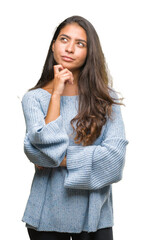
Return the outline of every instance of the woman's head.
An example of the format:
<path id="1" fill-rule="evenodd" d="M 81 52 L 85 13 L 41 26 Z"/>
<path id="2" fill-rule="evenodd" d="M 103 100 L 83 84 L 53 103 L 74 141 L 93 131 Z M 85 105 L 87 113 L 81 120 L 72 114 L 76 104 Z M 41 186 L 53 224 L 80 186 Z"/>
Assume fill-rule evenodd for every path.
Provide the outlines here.
<path id="1" fill-rule="evenodd" d="M 82 49 L 82 51 L 80 51 L 83 56 L 83 60 L 85 60 L 81 62 L 83 63 L 80 67 L 86 66 L 87 64 L 87 68 L 91 67 L 91 63 L 95 62 L 95 58 L 97 58 L 99 61 L 99 52 L 101 48 L 98 36 L 93 26 L 89 21 L 82 17 L 78 16 L 72 16 L 63 21 L 57 28 L 53 37 L 50 48 L 52 54 L 53 45 L 55 45 L 55 44 L 62 33 L 66 34 L 69 30 L 69 35 L 72 35 L 74 38 L 82 40 L 85 40 L 85 42 L 81 41 L 77 41 L 78 45 L 79 48 L 79 44 L 84 46 Z M 54 56 L 54 60 L 56 60 L 55 58 L 55 54 Z M 85 56 L 86 53 L 86 58 Z M 78 68 L 78 63 L 77 66 Z"/>
<path id="2" fill-rule="evenodd" d="M 52 46 L 53 56 L 57 64 L 61 64 L 64 68 L 66 68 L 74 73 L 74 72 L 79 71 L 82 66 L 84 65 L 87 55 L 87 36 L 85 30 L 76 23 L 70 23 L 61 28 L 61 29 L 56 39 L 54 40 L 53 41 Z"/>
<path id="3" fill-rule="evenodd" d="M 84 57 L 79 62 L 75 61 L 71 65 L 71 61 L 68 65 L 66 61 L 64 65 L 67 67 L 74 64 L 79 69 L 81 73 L 84 69 L 84 72 L 89 75 L 92 69 L 92 66 L 95 67 L 97 66 L 102 68 L 103 67 L 104 59 L 100 43 L 99 38 L 93 26 L 89 21 L 84 18 L 80 16 L 73 16 L 66 19 L 61 23 L 59 25 L 56 29 L 56 30 L 52 39 L 50 45 L 46 59 L 41 77 L 38 82 L 34 88 L 42 87 L 52 80 L 54 76 L 53 66 L 56 64 L 61 64 L 61 62 L 57 55 L 58 51 L 57 45 L 60 35 L 68 32 L 74 39 L 76 38 L 78 39 L 85 40 L 85 42 L 81 41 L 78 42 L 78 48 L 75 48 L 79 50 L 80 50 L 80 54 Z M 79 45 L 82 46 L 82 44 L 86 45 L 81 49 L 81 47 L 79 49 Z M 60 47 L 61 47 L 61 51 L 63 51 L 63 47 L 62 46 L 66 46 L 62 44 Z M 66 55 L 66 52 L 65 51 L 62 53 Z M 65 42 L 69 39 L 64 39 Z M 68 51 L 67 54 L 71 56 Z M 77 51 L 76 52 L 78 55 Z"/>
<path id="4" fill-rule="evenodd" d="M 57 64 L 63 65 L 63 67 L 67 68 L 73 72 L 78 71 L 78 83 L 79 103 L 78 114 L 71 120 L 71 124 L 74 130 L 73 122 L 77 120 L 76 136 L 73 140 L 79 140 L 75 142 L 78 143 L 82 142 L 83 145 L 87 145 L 92 144 L 95 139 L 100 135 L 101 130 L 106 121 L 108 115 L 109 118 L 112 110 L 112 104 L 115 104 L 114 98 L 110 97 L 109 79 L 104 55 L 101 46 L 99 38 L 93 26 L 89 21 L 82 17 L 78 16 L 72 16 L 63 21 L 57 28 L 52 39 L 48 52 L 41 77 L 35 87 L 30 90 L 45 86 L 49 82 L 54 78 L 54 71 L 53 66 Z"/>

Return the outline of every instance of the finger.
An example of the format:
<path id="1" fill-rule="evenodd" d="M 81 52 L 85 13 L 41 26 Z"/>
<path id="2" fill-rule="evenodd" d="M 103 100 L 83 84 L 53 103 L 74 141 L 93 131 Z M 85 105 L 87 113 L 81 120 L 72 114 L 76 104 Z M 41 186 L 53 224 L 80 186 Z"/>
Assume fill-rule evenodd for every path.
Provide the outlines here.
<path id="1" fill-rule="evenodd" d="M 59 74 L 61 75 L 65 73 L 69 73 L 72 77 L 73 76 L 72 72 L 67 69 L 68 68 L 62 68 L 64 69 L 60 71 Z"/>
<path id="2" fill-rule="evenodd" d="M 74 80 L 74 78 L 72 74 L 67 75 L 67 73 L 65 77 L 67 78 L 69 79 L 67 79 L 69 84 L 73 84 Z"/>
<path id="3" fill-rule="evenodd" d="M 63 73 L 65 74 L 61 75 L 61 79 L 63 79 L 67 77 L 69 79 L 71 79 L 73 77 L 69 74 L 71 73 Z"/>
<path id="4" fill-rule="evenodd" d="M 39 169 L 43 169 L 45 167 L 40 167 L 42 166 L 34 165 Z"/>
<path id="5" fill-rule="evenodd" d="M 43 169 L 44 167 L 39 166 L 38 165 L 39 169 Z"/>
<path id="6" fill-rule="evenodd" d="M 67 73 L 68 74 L 65 74 L 61 76 L 61 79 L 63 82 L 66 81 L 64 82 L 69 81 L 67 82 L 72 83 L 73 82 L 72 77 L 71 75 Z"/>
<path id="7" fill-rule="evenodd" d="M 60 71 L 64 69 L 62 65 L 54 65 L 54 75 L 60 72 Z"/>
<path id="8" fill-rule="evenodd" d="M 68 69 L 64 69 L 58 74 L 61 76 L 66 76 L 67 73 L 69 77 L 70 76 L 71 81 L 75 80 L 74 79 L 72 72 L 71 73 Z"/>

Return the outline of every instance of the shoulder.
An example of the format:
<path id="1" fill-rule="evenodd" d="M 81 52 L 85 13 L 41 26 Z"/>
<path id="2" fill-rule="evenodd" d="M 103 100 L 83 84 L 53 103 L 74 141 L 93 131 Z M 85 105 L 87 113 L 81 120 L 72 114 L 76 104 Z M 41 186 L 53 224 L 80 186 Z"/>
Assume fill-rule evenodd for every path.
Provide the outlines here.
<path id="1" fill-rule="evenodd" d="M 44 93 L 38 88 L 36 89 L 27 91 L 24 95 L 23 94 L 22 101 L 21 100 L 22 107 L 24 112 L 37 109 L 38 108 L 39 110 L 39 108 L 41 109 L 43 103 L 44 105 L 45 100 L 45 96 L 43 95 Z"/>
<path id="2" fill-rule="evenodd" d="M 38 88 L 36 89 L 30 90 L 25 93 L 22 98 L 22 104 L 28 104 L 30 101 L 30 103 L 33 102 L 41 102 L 41 100 L 43 101 L 47 95 L 43 94 L 46 92 L 42 91 L 40 90 L 42 89 Z"/>
<path id="3" fill-rule="evenodd" d="M 35 90 L 30 90 L 25 93 L 24 94 L 22 98 L 22 102 L 23 102 L 30 98 L 35 98 L 36 99 L 39 93 L 39 89 L 33 89 Z"/>

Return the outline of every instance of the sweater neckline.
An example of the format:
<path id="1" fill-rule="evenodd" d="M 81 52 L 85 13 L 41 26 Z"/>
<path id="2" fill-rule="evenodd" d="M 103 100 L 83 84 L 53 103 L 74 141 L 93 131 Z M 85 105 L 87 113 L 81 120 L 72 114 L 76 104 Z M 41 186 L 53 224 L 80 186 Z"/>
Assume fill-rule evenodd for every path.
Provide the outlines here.
<path id="1" fill-rule="evenodd" d="M 68 95 L 64 95 L 60 97 L 67 98 L 71 98 L 74 97 L 72 98 L 77 97 L 80 95 L 70 95 L 72 96 Z M 41 90 L 45 92 L 47 92 L 47 95 L 48 93 L 51 97 L 51 93 L 50 93 L 46 90 L 42 88 L 38 88 Z"/>

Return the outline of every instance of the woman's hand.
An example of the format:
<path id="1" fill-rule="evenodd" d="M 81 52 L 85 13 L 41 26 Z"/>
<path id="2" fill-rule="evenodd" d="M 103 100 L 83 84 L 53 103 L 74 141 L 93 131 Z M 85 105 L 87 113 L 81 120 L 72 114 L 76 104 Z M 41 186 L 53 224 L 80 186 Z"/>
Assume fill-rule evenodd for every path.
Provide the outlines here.
<path id="1" fill-rule="evenodd" d="M 60 165 L 61 166 L 66 167 L 66 155 Z M 39 166 L 35 164 L 36 168 L 39 168 L 37 169 L 41 170 L 45 168 L 41 166 Z"/>
<path id="2" fill-rule="evenodd" d="M 63 68 L 63 66 L 61 65 L 54 65 L 54 75 L 53 88 L 52 93 L 56 93 L 60 95 L 63 93 L 65 85 L 68 81 L 69 84 L 73 84 L 73 80 L 74 80 L 72 72 L 67 69 L 68 68 Z"/>
<path id="3" fill-rule="evenodd" d="M 66 155 L 60 165 L 61 166 L 67 167 L 66 166 Z"/>
<path id="4" fill-rule="evenodd" d="M 43 168 L 45 167 L 39 166 L 35 164 L 35 167 L 41 170 L 41 169 L 45 169 Z"/>

